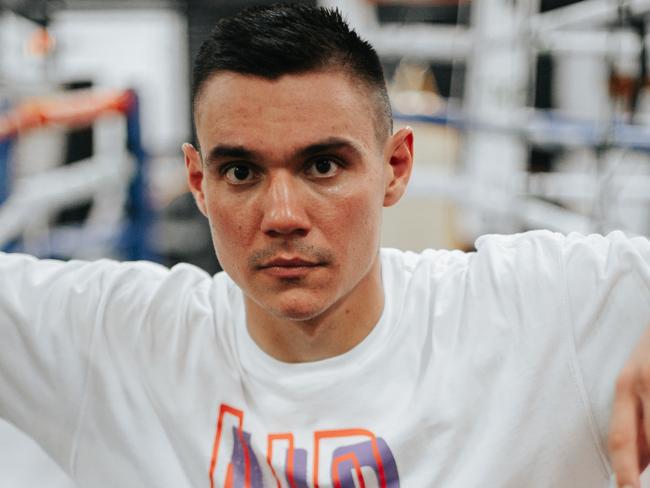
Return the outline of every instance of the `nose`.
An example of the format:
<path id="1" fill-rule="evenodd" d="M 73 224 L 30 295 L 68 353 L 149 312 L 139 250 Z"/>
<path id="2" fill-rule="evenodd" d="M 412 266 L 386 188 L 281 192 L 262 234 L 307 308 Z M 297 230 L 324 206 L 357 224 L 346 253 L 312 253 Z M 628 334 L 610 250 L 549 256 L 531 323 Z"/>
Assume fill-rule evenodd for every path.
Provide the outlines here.
<path id="1" fill-rule="evenodd" d="M 295 181 L 295 177 L 288 172 L 283 172 L 270 176 L 263 203 L 263 216 L 261 224 L 261 230 L 271 237 L 288 236 L 294 235 L 305 236 L 310 230 L 310 221 L 305 209 L 306 203 L 301 195 L 299 182 Z"/>

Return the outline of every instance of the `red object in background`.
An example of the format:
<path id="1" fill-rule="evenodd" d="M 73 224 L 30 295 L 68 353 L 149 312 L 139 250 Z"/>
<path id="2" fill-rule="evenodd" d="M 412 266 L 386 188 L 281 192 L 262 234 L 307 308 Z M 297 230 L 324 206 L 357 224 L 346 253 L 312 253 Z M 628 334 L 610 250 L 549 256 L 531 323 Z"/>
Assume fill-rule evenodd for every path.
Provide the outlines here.
<path id="1" fill-rule="evenodd" d="M 50 33 L 48 29 L 44 27 L 39 27 L 34 33 L 27 42 L 26 47 L 28 53 L 34 56 L 41 57 L 45 57 L 53 51 L 56 45 L 56 40 Z"/>
<path id="2" fill-rule="evenodd" d="M 134 102 L 134 93 L 128 89 L 118 91 L 94 92 L 76 92 L 72 94 L 63 94 L 55 97 L 28 99 L 12 109 L 0 115 L 0 140 L 14 136 L 19 133 L 32 129 L 52 124 L 72 127 L 87 126 L 101 114 L 112 111 L 126 113 Z"/>

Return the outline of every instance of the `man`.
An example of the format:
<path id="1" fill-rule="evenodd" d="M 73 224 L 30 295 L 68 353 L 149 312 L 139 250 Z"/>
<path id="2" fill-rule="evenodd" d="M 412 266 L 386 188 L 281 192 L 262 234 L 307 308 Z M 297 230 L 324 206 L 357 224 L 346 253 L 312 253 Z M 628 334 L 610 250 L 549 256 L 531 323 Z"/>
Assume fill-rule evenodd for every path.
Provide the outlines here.
<path id="1" fill-rule="evenodd" d="M 429 251 L 419 254 L 378 249 L 382 207 L 398 203 L 411 173 L 413 136 L 409 128 L 392 133 L 385 85 L 376 54 L 333 11 L 287 6 L 253 9 L 221 22 L 200 50 L 195 66 L 194 115 L 200 149 L 183 145 L 189 184 L 199 207 L 210 222 L 215 249 L 226 272 L 213 277 L 185 264 L 169 270 L 147 263 L 37 261 L 29 257 L 4 255 L 0 260 L 0 414 L 34 437 L 82 486 L 115 487 L 356 487 L 606 487 L 614 470 L 620 485 L 638 486 L 638 473 L 647 463 L 647 441 L 650 430 L 650 336 L 646 330 L 650 309 L 650 243 L 615 233 L 606 237 L 562 236 L 546 232 L 480 238 L 476 253 Z M 607 430 L 613 403 L 611 453 L 607 454 Z"/>

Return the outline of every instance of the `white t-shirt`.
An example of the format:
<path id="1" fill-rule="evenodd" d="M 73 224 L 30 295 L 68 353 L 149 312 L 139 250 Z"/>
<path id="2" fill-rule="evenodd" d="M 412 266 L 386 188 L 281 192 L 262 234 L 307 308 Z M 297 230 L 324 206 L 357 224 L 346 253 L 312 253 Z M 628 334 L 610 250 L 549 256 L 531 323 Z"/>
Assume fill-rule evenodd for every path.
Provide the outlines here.
<path id="1" fill-rule="evenodd" d="M 346 354 L 314 363 L 286 364 L 267 356 L 248 336 L 241 290 L 223 273 L 212 277 L 187 264 L 168 269 L 148 263 L 38 261 L 22 255 L 0 255 L 0 414 L 37 440 L 81 487 L 324 487 L 528 487 L 607 487 L 610 476 L 605 444 L 614 383 L 620 369 L 650 320 L 650 243 L 644 239 L 626 239 L 621 233 L 584 237 L 540 231 L 511 236 L 484 236 L 477 241 L 478 252 L 428 251 L 418 254 L 382 249 L 381 256 L 386 303 L 381 319 L 366 339 Z"/>

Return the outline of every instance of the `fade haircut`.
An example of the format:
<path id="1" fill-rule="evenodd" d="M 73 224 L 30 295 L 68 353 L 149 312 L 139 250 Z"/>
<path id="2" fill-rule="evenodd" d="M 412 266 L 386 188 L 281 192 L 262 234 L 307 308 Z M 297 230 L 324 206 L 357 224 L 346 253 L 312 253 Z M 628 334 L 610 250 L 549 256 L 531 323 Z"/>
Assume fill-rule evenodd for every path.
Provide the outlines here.
<path id="1" fill-rule="evenodd" d="M 298 74 L 314 71 L 338 70 L 361 82 L 374 99 L 376 132 L 379 140 L 383 141 L 392 131 L 392 114 L 381 63 L 374 48 L 357 34 L 343 19 L 338 9 L 317 8 L 302 4 L 276 4 L 249 8 L 232 17 L 221 19 L 200 48 L 193 67 L 192 106 L 195 113 L 203 86 L 216 73 L 227 71 L 274 80 L 286 74 Z"/>

